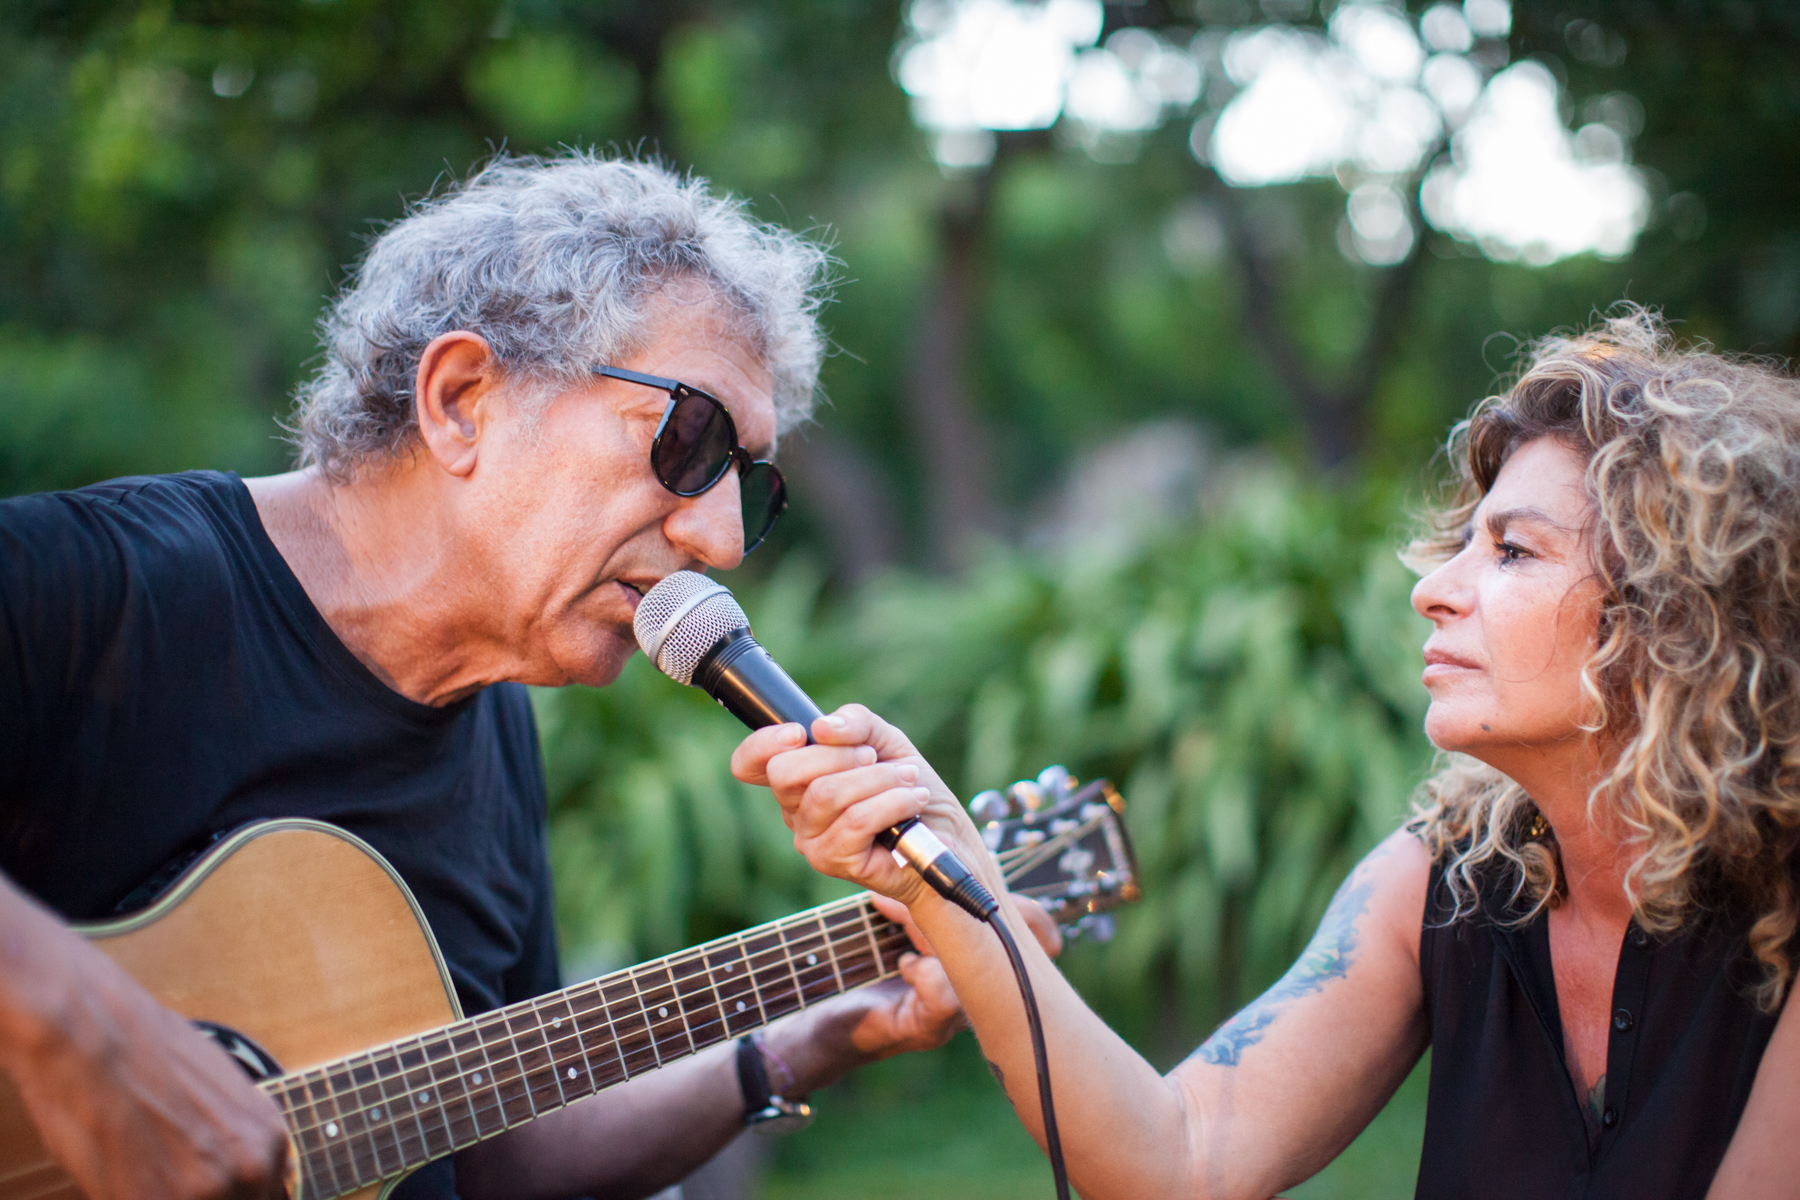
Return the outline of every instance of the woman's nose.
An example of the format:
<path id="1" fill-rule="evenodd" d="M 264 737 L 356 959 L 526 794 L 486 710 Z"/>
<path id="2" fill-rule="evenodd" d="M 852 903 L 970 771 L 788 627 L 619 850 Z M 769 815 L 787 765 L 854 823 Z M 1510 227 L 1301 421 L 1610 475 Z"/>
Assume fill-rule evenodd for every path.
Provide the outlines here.
<path id="1" fill-rule="evenodd" d="M 1412 590 L 1411 601 L 1413 608 L 1422 616 L 1435 622 L 1464 615 L 1469 611 L 1471 594 L 1467 577 L 1466 549 L 1420 579 Z"/>

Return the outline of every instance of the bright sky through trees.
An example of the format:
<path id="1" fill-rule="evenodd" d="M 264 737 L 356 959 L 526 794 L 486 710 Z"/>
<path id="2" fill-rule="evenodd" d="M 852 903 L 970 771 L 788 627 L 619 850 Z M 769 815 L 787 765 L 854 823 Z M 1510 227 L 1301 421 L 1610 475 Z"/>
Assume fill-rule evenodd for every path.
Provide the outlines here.
<path id="1" fill-rule="evenodd" d="M 1275 22 L 1229 32 L 1205 29 L 1184 46 L 1145 30 L 1126 27 L 1097 45 L 1103 14 L 1098 0 L 914 0 L 895 60 L 896 75 L 945 169 L 981 168 L 992 158 L 995 130 L 1046 128 L 1065 117 L 1080 143 L 1102 161 L 1125 161 L 1136 153 L 1137 138 L 1169 118 L 1194 119 L 1194 151 L 1234 187 L 1257 187 L 1334 176 L 1347 191 L 1345 253 L 1380 266 L 1404 259 L 1417 237 L 1410 191 L 1424 172 L 1420 211 L 1433 226 L 1475 244 L 1490 258 L 1543 265 L 1574 254 L 1626 255 L 1649 217 L 1649 198 L 1641 173 L 1630 165 L 1631 105 L 1623 102 L 1573 131 L 1563 122 L 1557 78 L 1536 61 L 1506 65 L 1511 12 L 1505 0 L 1436 4 L 1413 22 L 1401 9 L 1363 0 L 1339 4 L 1323 31 Z M 1230 97 L 1215 112 L 1195 103 L 1205 93 Z"/>

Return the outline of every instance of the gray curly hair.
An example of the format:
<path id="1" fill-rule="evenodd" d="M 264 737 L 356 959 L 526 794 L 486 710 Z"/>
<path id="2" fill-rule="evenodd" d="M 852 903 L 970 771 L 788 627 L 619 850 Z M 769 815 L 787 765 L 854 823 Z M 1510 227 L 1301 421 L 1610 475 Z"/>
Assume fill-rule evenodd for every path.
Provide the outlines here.
<path id="1" fill-rule="evenodd" d="M 643 344 L 650 300 L 672 283 L 703 286 L 772 373 L 778 432 L 794 428 L 810 416 L 825 344 L 817 315 L 828 294 L 830 255 L 807 237 L 750 219 L 740 200 L 712 195 L 705 180 L 681 176 L 657 162 L 612 159 L 579 149 L 551 159 L 499 155 L 466 180 L 416 203 L 377 237 L 319 324 L 324 359 L 314 377 L 300 388 L 291 433 L 302 466 L 316 466 L 332 481 L 343 482 L 373 458 L 403 454 L 418 436 L 412 391 L 420 356 L 434 337 L 465 330 L 484 338 L 505 371 L 530 385 L 568 385 L 587 377 L 590 366 L 623 358 Z"/>

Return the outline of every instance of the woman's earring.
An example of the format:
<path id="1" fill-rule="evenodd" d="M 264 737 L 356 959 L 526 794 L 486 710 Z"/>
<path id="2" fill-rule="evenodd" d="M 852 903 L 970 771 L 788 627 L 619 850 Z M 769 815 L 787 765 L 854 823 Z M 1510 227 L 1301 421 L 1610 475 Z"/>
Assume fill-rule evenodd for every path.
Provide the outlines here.
<path id="1" fill-rule="evenodd" d="M 1529 839 L 1536 840 L 1542 838 L 1550 832 L 1550 826 L 1540 811 L 1533 814 L 1531 821 L 1526 832 Z"/>

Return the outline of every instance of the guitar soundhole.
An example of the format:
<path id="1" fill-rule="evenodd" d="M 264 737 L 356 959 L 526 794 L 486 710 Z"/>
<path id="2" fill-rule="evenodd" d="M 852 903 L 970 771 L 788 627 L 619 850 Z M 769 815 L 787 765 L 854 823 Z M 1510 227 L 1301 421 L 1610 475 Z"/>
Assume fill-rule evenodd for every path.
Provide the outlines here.
<path id="1" fill-rule="evenodd" d="M 210 1022 L 197 1020 L 192 1023 L 230 1056 L 252 1080 L 258 1081 L 282 1074 L 282 1069 L 273 1057 L 252 1039 L 232 1029 Z"/>

